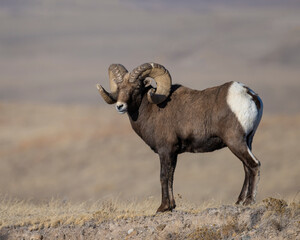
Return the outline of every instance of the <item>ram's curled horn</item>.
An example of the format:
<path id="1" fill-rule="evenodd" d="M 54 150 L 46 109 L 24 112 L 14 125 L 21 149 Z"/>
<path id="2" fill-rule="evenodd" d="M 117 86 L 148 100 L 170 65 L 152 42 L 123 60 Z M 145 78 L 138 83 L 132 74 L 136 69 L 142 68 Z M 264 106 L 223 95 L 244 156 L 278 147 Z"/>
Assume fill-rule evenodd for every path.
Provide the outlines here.
<path id="1" fill-rule="evenodd" d="M 172 83 L 171 77 L 167 69 L 165 69 L 162 65 L 155 63 L 145 63 L 134 69 L 130 74 L 130 76 L 129 81 L 132 82 L 136 80 L 143 80 L 148 77 L 152 78 L 155 80 L 157 87 L 156 89 L 150 89 L 147 94 L 148 101 L 152 103 L 157 104 L 161 103 L 166 100 L 167 97 L 169 96 Z"/>
<path id="2" fill-rule="evenodd" d="M 97 84 L 97 87 L 99 92 L 102 97 L 108 104 L 112 104 L 116 103 L 117 96 L 117 83 L 122 82 L 125 74 L 129 72 L 127 70 L 123 65 L 119 64 L 111 64 L 109 67 L 108 72 L 109 76 L 110 86 L 111 93 L 107 92 L 101 85 Z"/>
<path id="3" fill-rule="evenodd" d="M 116 101 L 116 96 L 113 95 L 115 94 L 107 92 L 100 84 L 97 84 L 96 86 L 101 96 L 105 101 L 106 103 L 110 104 L 114 104 Z"/>
<path id="4" fill-rule="evenodd" d="M 124 75 L 128 72 L 126 68 L 123 65 L 119 64 L 111 64 L 109 67 L 108 71 L 109 75 L 110 84 L 111 92 L 116 92 L 117 88 L 117 84 L 115 83 L 119 83 L 123 81 L 123 79 Z"/>

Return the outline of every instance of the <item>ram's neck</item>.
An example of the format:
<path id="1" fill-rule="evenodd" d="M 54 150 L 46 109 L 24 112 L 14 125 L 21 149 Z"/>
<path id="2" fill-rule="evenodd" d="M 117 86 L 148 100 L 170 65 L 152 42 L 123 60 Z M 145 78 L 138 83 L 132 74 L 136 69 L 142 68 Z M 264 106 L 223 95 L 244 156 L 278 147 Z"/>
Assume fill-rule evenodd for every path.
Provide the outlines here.
<path id="1" fill-rule="evenodd" d="M 133 129 L 140 137 L 144 139 L 142 135 L 143 131 L 145 131 L 144 127 L 148 125 L 152 125 L 149 122 L 151 118 L 152 118 L 154 113 L 151 109 L 154 107 L 153 104 L 149 103 L 146 95 L 144 95 L 140 105 L 139 106 L 135 111 L 128 111 L 128 115 L 131 125 Z M 151 112 L 151 116 L 150 114 Z"/>

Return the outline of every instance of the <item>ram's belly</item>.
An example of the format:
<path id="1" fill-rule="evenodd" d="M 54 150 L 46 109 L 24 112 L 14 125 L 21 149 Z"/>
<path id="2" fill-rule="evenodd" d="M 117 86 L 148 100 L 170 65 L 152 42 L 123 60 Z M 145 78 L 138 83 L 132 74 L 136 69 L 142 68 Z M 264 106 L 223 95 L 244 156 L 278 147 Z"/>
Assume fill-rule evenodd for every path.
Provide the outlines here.
<path id="1" fill-rule="evenodd" d="M 200 139 L 194 138 L 193 137 L 182 140 L 180 140 L 180 145 L 181 153 L 186 152 L 195 152 L 193 153 L 200 152 L 211 152 L 222 148 L 226 146 L 226 145 L 222 140 L 222 139 L 216 136 L 212 136 L 204 139 Z"/>

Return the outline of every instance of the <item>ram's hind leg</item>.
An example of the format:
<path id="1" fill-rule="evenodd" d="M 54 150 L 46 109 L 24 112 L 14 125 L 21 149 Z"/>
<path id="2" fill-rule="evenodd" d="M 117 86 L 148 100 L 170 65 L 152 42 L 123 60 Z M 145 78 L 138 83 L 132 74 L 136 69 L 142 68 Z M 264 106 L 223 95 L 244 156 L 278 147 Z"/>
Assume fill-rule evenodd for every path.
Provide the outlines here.
<path id="1" fill-rule="evenodd" d="M 250 164 L 249 170 L 250 168 L 249 183 L 248 190 L 247 194 L 246 199 L 243 204 L 244 205 L 249 205 L 255 203 L 257 190 L 257 186 L 260 178 L 260 163 L 257 159 L 253 154 L 249 148 L 247 149 L 250 156 L 249 160 Z"/>
<path id="2" fill-rule="evenodd" d="M 250 174 L 249 169 L 245 163 L 243 161 L 243 164 L 245 175 L 244 183 L 240 194 L 236 203 L 238 205 L 243 204 L 246 198 L 248 191 L 249 186 Z M 252 150 L 252 144 L 254 132 L 252 130 L 248 135 L 246 141 L 247 139 L 247 145 L 250 150 Z"/>
<path id="3" fill-rule="evenodd" d="M 245 178 L 242 190 L 238 199 L 237 203 L 239 204 L 248 205 L 254 203 L 255 201 L 257 185 L 259 180 L 260 168 L 260 163 L 255 157 L 252 153 L 246 141 L 242 140 L 243 141 L 229 141 L 231 142 L 226 144 L 232 152 L 243 162 L 245 171 Z"/>
<path id="4" fill-rule="evenodd" d="M 245 174 L 245 177 L 242 189 L 239 196 L 237 201 L 236 204 L 238 205 L 243 204 L 244 200 L 245 201 L 248 189 L 249 183 L 249 171 L 247 166 L 243 163 L 244 170 Z"/>

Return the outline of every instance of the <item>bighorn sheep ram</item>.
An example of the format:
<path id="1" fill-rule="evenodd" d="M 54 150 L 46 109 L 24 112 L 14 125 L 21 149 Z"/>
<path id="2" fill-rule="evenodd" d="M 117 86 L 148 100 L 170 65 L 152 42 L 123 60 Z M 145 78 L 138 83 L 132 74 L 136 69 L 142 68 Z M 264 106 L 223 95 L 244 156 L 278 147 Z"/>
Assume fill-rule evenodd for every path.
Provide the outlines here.
<path id="1" fill-rule="evenodd" d="M 107 104 L 116 104 L 116 110 L 120 113 L 127 113 L 133 129 L 155 153 L 158 153 L 160 160 L 160 176 L 162 196 L 162 203 L 156 212 L 170 211 L 176 207 L 173 192 L 173 180 L 178 154 L 185 152 L 210 152 L 227 146 L 243 163 L 245 173 L 245 177 L 242 189 L 236 204 L 248 205 L 255 202 L 256 190 L 260 172 L 260 163 L 251 151 L 252 140 L 262 116 L 263 105 L 261 100 L 256 93 L 246 86 L 238 82 L 228 82 L 220 86 L 210 88 L 200 91 L 190 89 L 181 85 L 172 85 L 171 77 L 168 71 L 162 65 L 155 63 L 145 63 L 128 72 L 122 64 L 113 64 L 109 66 L 110 94 L 101 85 L 97 85 L 100 94 Z M 154 79 L 157 87 L 152 87 L 150 78 Z"/>

